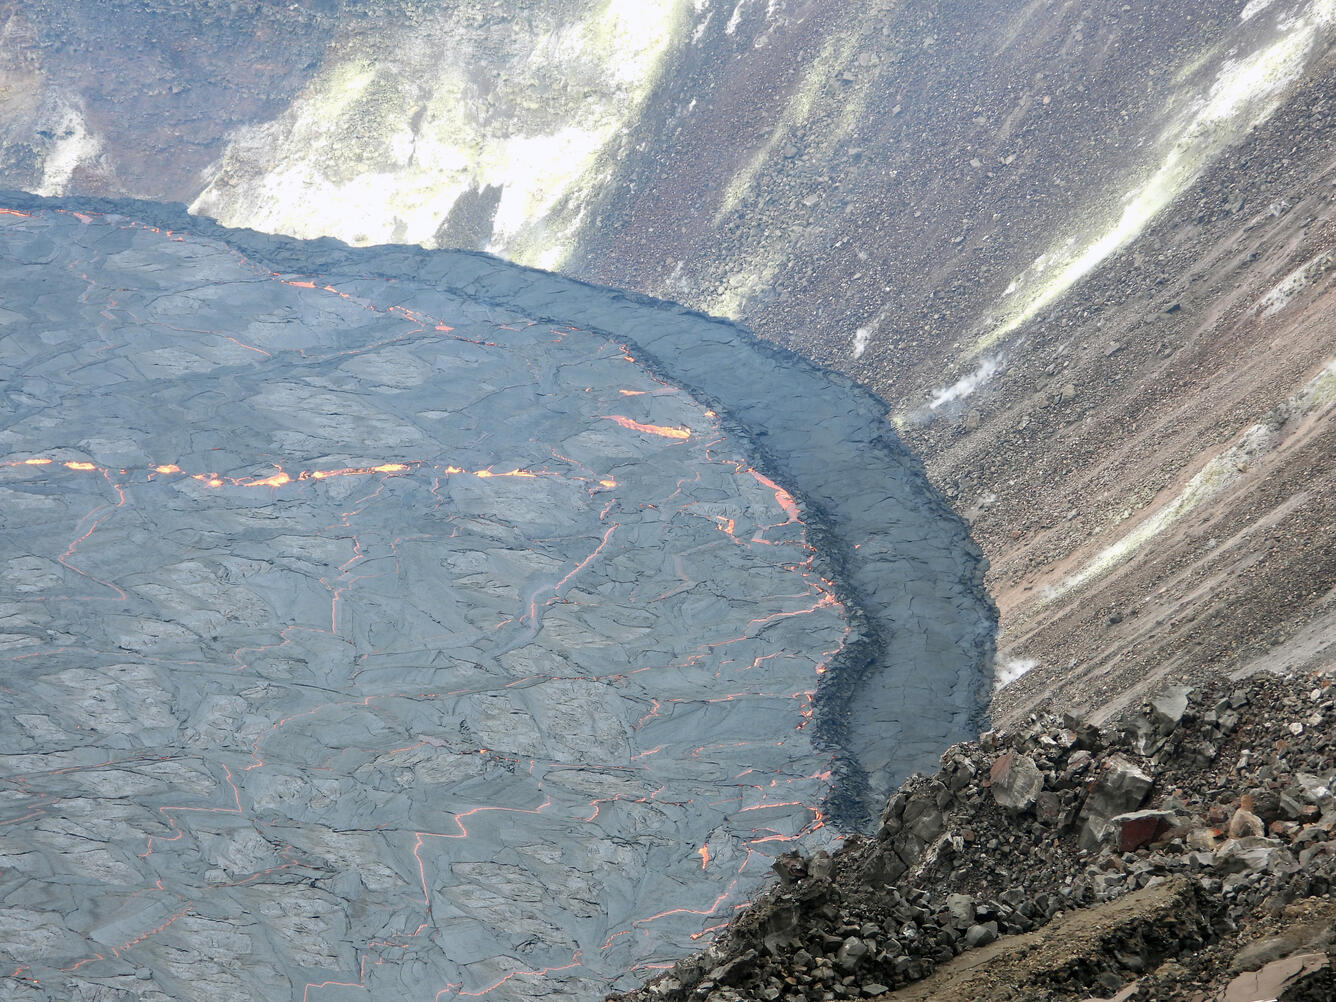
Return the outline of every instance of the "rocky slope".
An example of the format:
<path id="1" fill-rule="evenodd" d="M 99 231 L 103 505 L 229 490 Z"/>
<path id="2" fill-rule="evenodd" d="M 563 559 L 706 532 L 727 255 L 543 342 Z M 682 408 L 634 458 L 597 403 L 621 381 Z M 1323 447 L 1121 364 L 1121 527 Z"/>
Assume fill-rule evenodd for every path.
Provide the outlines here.
<path id="1" fill-rule="evenodd" d="M 851 837 L 837 853 L 777 859 L 780 884 L 753 904 L 709 949 L 621 1000 L 785 1000 L 877 997 L 962 1002 L 1118 999 L 1229 1002 L 1326 1000 L 1335 992 L 1336 773 L 1332 756 L 1336 695 L 1330 676 L 1304 676 L 1168 688 L 1103 731 L 1075 716 L 1033 718 L 1015 732 L 991 731 L 947 751 L 936 775 L 912 779 L 889 801 L 873 838 Z"/>

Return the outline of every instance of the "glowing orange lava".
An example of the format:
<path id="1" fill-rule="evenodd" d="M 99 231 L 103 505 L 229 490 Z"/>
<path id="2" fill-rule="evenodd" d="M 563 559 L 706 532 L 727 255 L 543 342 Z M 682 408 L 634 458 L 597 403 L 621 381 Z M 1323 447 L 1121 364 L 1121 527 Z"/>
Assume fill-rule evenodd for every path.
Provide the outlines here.
<path id="1" fill-rule="evenodd" d="M 708 845 L 704 845 L 696 852 L 701 858 L 701 868 L 704 869 L 708 866 L 711 856 Z"/>
<path id="2" fill-rule="evenodd" d="M 642 423 L 624 416 L 616 415 L 600 415 L 602 419 L 611 420 L 625 428 L 670 439 L 685 441 L 691 437 L 691 430 L 681 427 L 661 426 Z"/>
<path id="3" fill-rule="evenodd" d="M 299 475 L 298 480 L 312 479 L 321 480 L 336 477 L 369 475 L 377 473 L 391 473 L 404 472 L 409 468 L 407 464 L 399 463 L 391 463 L 370 467 L 341 468 L 332 470 L 304 472 Z"/>
<path id="4" fill-rule="evenodd" d="M 791 495 L 773 481 L 754 470 L 749 470 L 752 476 L 759 482 L 768 488 L 774 491 L 774 495 L 777 502 L 788 515 L 790 522 L 801 522 L 799 508 Z"/>
<path id="5" fill-rule="evenodd" d="M 290 483 L 293 479 L 286 473 L 281 471 L 269 477 L 241 483 L 244 487 L 259 487 L 263 486 L 277 488 Z"/>

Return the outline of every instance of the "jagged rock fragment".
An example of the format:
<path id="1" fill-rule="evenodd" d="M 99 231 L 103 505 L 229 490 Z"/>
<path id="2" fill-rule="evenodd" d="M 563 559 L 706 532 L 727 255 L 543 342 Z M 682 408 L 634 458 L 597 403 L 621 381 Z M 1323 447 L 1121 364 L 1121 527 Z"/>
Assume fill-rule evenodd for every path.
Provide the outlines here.
<path id="1" fill-rule="evenodd" d="M 1079 842 L 1083 848 L 1092 848 L 1099 844 L 1109 817 L 1137 809 L 1144 801 L 1153 783 L 1153 779 L 1126 756 L 1114 753 L 1105 761 L 1081 813 L 1083 825 Z"/>
<path id="2" fill-rule="evenodd" d="M 1028 810 L 1034 806 L 1036 799 L 1043 788 L 1043 775 L 1031 757 L 1008 751 L 997 758 L 991 768 L 990 775 L 993 798 L 999 805 L 1009 810 L 1020 812 Z"/>

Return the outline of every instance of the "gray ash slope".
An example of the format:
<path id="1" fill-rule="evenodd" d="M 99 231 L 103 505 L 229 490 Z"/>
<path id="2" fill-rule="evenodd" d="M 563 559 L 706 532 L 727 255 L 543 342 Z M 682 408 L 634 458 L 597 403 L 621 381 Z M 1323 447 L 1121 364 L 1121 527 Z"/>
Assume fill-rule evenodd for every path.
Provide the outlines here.
<path id="1" fill-rule="evenodd" d="M 821 808 L 852 825 L 900 778 L 976 727 L 987 695 L 993 617 L 977 548 L 882 422 L 884 403 L 846 380 L 724 324 L 672 306 L 465 253 L 346 246 L 232 231 L 155 203 L 42 199 L 11 192 L 6 213 L 6 562 L 5 701 L 19 726 L 6 738 L 5 865 L 0 900 L 15 999 L 100 991 L 119 997 L 400 997 L 409 992 L 589 995 L 627 969 L 682 954 L 702 927 L 725 919 L 760 880 L 758 861 L 784 843 L 822 844 Z M 568 398 L 589 395 L 583 418 L 571 418 Z"/>

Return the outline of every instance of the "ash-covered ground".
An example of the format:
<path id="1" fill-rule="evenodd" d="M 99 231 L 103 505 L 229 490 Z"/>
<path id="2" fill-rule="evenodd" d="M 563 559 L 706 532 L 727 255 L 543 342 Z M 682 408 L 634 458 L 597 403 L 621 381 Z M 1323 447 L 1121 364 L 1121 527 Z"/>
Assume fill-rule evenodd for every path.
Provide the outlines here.
<path id="1" fill-rule="evenodd" d="M 342 247 L 227 232 L 168 208 L 54 203 L 14 195 L 0 216 L 0 364 L 5 386 L 0 451 L 0 704 L 13 723 L 0 736 L 0 932 L 8 999 L 343 999 L 592 997 L 682 956 L 757 890 L 777 852 L 826 845 L 823 809 L 851 817 L 943 743 L 968 733 L 986 696 L 991 619 L 977 550 L 894 440 L 861 441 L 856 429 L 879 419 L 870 394 L 724 324 L 475 255 Z M 766 421 L 761 447 L 746 428 L 763 405 L 791 416 Z M 677 367 L 696 395 L 663 378 L 675 352 Z M 655 344 L 652 372 L 638 345 Z"/>

